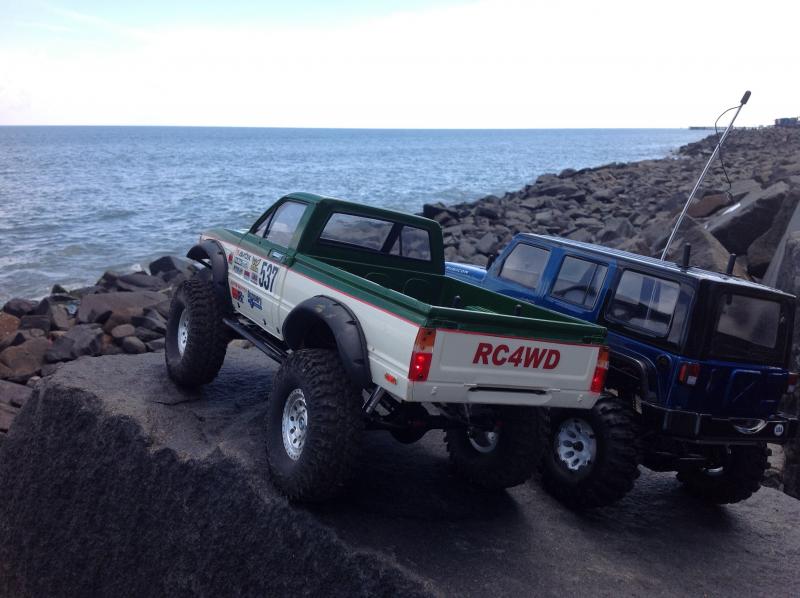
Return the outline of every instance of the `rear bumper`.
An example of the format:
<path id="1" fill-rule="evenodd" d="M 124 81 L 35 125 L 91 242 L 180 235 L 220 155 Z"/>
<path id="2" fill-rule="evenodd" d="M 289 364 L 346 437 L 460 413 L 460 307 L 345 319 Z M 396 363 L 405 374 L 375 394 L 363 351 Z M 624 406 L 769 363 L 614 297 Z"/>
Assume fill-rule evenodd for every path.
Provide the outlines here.
<path id="1" fill-rule="evenodd" d="M 767 419 L 717 418 L 707 414 L 667 409 L 642 402 L 641 409 L 643 421 L 649 430 L 657 430 L 666 435 L 706 444 L 754 444 L 768 442 L 782 445 L 798 435 L 798 418 L 784 414 L 779 414 Z"/>
<path id="2" fill-rule="evenodd" d="M 503 405 L 581 409 L 592 409 L 600 395 L 593 392 L 555 389 L 546 389 L 540 390 L 517 388 L 482 386 L 460 383 L 415 382 L 411 384 L 410 400 L 416 402 Z"/>

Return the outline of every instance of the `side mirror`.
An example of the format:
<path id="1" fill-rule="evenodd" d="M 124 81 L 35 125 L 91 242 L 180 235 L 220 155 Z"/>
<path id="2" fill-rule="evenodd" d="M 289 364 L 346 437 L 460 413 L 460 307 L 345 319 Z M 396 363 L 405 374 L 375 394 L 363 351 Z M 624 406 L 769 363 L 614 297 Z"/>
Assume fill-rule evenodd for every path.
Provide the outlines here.
<path id="1" fill-rule="evenodd" d="M 488 260 L 486 266 L 487 271 L 492 265 L 496 259 L 497 258 L 497 254 L 496 253 L 492 253 L 488 256 Z"/>

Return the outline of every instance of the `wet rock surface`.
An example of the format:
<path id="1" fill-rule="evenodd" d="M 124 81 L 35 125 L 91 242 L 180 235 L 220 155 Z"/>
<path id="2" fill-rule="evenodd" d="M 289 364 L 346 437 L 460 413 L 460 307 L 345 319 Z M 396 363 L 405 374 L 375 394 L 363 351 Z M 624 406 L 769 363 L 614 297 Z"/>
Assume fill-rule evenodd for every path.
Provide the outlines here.
<path id="1" fill-rule="evenodd" d="M 615 507 L 582 514 L 570 513 L 531 484 L 500 493 L 482 493 L 451 475 L 439 433 L 430 433 L 417 445 L 400 445 L 384 433 L 366 434 L 360 471 L 348 495 L 335 502 L 310 508 L 288 504 L 271 486 L 266 472 L 261 423 L 274 365 L 257 351 L 232 347 L 218 380 L 197 392 L 180 391 L 167 379 L 161 355 L 84 358 L 61 366 L 28 400 L 0 448 L 0 594 L 20 596 L 108 595 L 371 595 L 550 596 L 579 595 L 784 595 L 792 593 L 800 550 L 800 502 L 765 487 L 749 501 L 729 507 L 710 507 L 685 496 L 671 474 L 644 473 L 633 492 Z"/>

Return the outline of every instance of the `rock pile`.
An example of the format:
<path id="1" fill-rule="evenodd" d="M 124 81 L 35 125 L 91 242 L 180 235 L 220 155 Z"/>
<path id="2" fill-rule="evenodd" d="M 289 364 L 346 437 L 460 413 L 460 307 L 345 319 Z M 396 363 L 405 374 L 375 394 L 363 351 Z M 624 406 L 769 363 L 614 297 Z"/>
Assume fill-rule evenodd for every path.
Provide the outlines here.
<path id="1" fill-rule="evenodd" d="M 715 145 L 715 135 L 683 147 L 667 158 L 583 169 L 543 175 L 521 190 L 457 205 L 425 204 L 423 214 L 440 222 L 444 231 L 446 259 L 483 265 L 519 231 L 557 235 L 654 256 L 661 253 L 678 214 Z M 693 265 L 720 271 L 725 269 L 730 252 L 737 255 L 737 274 L 759 279 L 764 275 L 800 197 L 800 129 L 767 128 L 734 130 L 723 148 L 725 171 L 716 160 L 672 247 L 676 258 L 685 242 L 693 244 Z"/>
<path id="2" fill-rule="evenodd" d="M 149 271 L 126 274 L 107 272 L 92 286 L 69 291 L 56 284 L 49 296 L 37 301 L 15 298 L 7 302 L 0 313 L 0 379 L 20 384 L 32 384 L 40 377 L 52 373 L 61 363 L 82 357 L 127 353 L 134 354 L 162 350 L 171 293 L 179 284 L 193 273 L 195 266 L 169 255 L 150 263 Z"/>

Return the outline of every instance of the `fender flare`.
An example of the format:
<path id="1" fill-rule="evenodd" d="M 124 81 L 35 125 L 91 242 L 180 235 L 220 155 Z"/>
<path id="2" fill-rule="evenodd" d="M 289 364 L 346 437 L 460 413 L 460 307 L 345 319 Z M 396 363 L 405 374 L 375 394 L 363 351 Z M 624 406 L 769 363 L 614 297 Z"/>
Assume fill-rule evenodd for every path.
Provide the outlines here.
<path id="1" fill-rule="evenodd" d="M 336 341 L 338 352 L 345 370 L 352 382 L 360 389 L 369 387 L 372 383 L 366 339 L 358 319 L 347 306 L 328 296 L 320 295 L 301 302 L 289 314 L 283 324 L 283 337 L 288 347 L 293 350 L 299 349 L 307 332 L 313 324 L 320 322 L 328 326 Z"/>
<path id="2" fill-rule="evenodd" d="M 206 239 L 195 245 L 187 252 L 186 257 L 195 261 L 204 266 L 207 270 L 201 271 L 200 275 L 210 271 L 214 287 L 215 295 L 227 314 L 233 314 L 233 308 L 228 285 L 228 266 L 225 252 L 220 243 L 214 240 Z"/>

